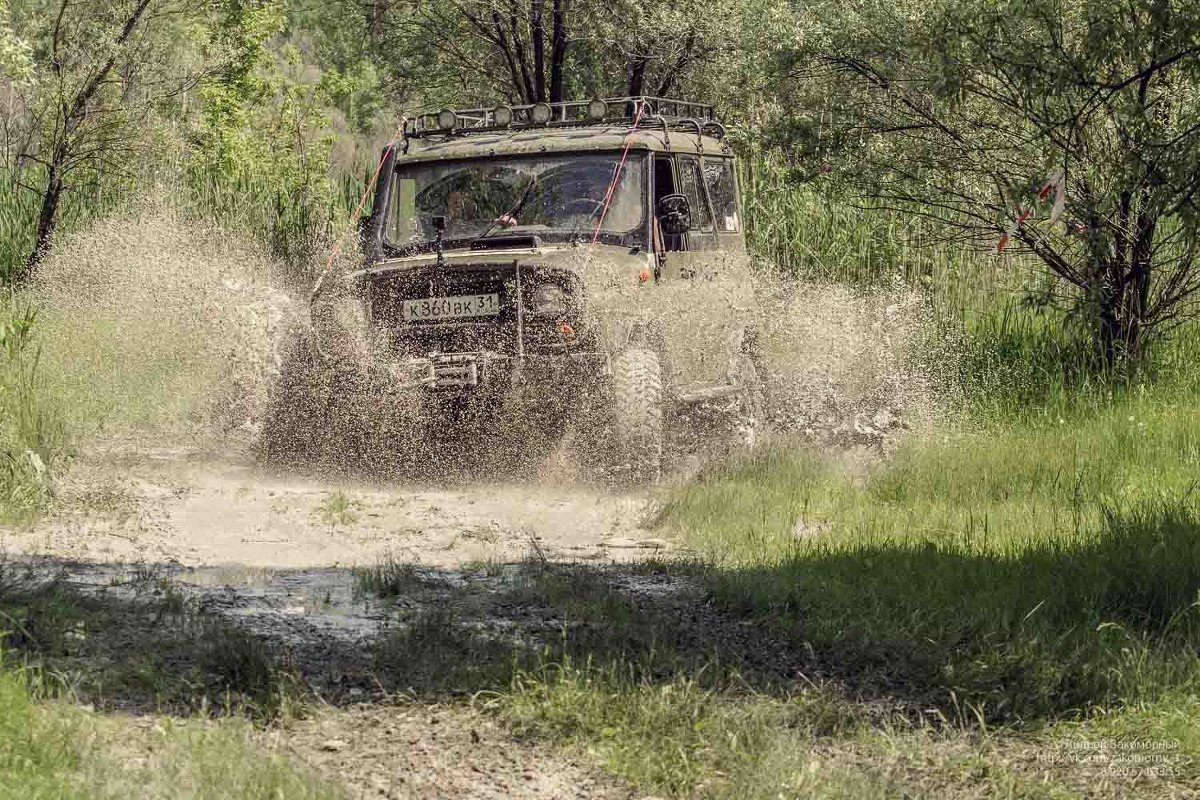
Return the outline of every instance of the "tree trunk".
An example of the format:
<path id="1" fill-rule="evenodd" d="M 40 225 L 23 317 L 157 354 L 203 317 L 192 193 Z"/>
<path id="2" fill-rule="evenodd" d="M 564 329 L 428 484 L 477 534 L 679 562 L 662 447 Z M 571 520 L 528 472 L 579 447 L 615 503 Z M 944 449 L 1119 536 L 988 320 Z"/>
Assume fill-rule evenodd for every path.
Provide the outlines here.
<path id="1" fill-rule="evenodd" d="M 545 102 L 547 97 L 545 57 L 544 0 L 531 0 L 531 31 L 534 66 L 535 93 L 538 101 Z"/>
<path id="2" fill-rule="evenodd" d="M 628 85 L 627 96 L 632 97 L 640 96 L 644 94 L 644 90 L 646 74 L 650 58 L 642 56 L 635 59 L 631 64 L 629 70 L 629 81 Z"/>
<path id="3" fill-rule="evenodd" d="M 552 40 L 550 64 L 550 79 L 549 102 L 563 102 L 565 93 L 564 77 L 565 63 L 568 41 L 568 36 L 566 24 L 566 12 L 567 0 L 554 0 L 552 7 Z"/>
<path id="4" fill-rule="evenodd" d="M 1137 366 L 1143 356 L 1149 330 L 1146 317 L 1150 284 L 1150 270 L 1132 270 L 1122 282 L 1107 281 L 1098 294 L 1095 307 L 1096 339 L 1096 357 L 1100 367 L 1111 374 L 1119 374 Z"/>
<path id="5" fill-rule="evenodd" d="M 46 182 L 39 214 L 34 245 L 23 271 L 15 278 L 20 281 L 30 277 L 49 250 L 58 220 L 58 211 L 65 188 L 64 173 L 68 161 L 77 156 L 70 152 L 72 139 L 88 113 L 89 104 L 115 67 L 122 46 L 129 40 L 152 0 L 139 0 L 125 20 L 119 33 L 114 39 L 109 57 L 78 91 L 69 104 L 62 98 L 62 124 L 47 171 Z"/>
<path id="6" fill-rule="evenodd" d="M 61 164 L 57 158 L 49 166 L 38 219 L 34 246 L 27 259 L 24 270 L 15 277 L 18 283 L 33 275 L 40 261 L 49 250 L 51 242 L 57 223 L 57 214 L 64 188 L 61 176 Z"/>

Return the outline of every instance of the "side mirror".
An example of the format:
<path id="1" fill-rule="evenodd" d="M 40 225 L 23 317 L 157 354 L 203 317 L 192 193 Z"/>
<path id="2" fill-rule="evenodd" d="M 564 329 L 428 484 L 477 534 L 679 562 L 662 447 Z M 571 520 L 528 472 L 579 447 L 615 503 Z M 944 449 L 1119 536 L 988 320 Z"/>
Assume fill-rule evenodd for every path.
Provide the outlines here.
<path id="1" fill-rule="evenodd" d="M 691 214 L 689 201 L 684 194 L 670 194 L 662 197 L 658 202 L 656 212 L 663 233 L 669 235 L 681 235 L 687 233 L 691 226 Z"/>

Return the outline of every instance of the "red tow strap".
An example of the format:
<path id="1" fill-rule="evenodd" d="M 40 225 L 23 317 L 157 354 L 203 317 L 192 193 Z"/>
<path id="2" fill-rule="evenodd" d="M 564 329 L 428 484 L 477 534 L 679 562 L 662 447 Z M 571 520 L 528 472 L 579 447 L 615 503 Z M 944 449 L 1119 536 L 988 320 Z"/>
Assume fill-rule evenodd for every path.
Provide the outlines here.
<path id="1" fill-rule="evenodd" d="M 621 158 L 615 170 L 604 199 L 600 217 L 593 234 L 591 245 L 595 245 L 612 201 L 630 150 L 633 143 L 633 136 L 645 110 L 645 102 L 640 100 L 637 104 L 637 109 L 631 130 L 627 136 Z"/>

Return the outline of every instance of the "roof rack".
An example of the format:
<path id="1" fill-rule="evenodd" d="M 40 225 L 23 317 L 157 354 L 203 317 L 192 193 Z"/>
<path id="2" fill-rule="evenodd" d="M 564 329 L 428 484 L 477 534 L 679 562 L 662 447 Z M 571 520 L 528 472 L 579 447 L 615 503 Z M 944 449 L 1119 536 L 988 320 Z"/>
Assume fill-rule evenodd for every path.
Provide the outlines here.
<path id="1" fill-rule="evenodd" d="M 414 138 L 436 135 L 460 134 L 504 130 L 599 125 L 631 125 L 640 117 L 639 124 L 652 123 L 657 127 L 692 129 L 698 133 L 723 138 L 726 130 L 716 116 L 713 106 L 665 98 L 642 96 L 630 96 L 574 101 L 441 110 L 421 113 L 405 121 L 405 135 Z"/>

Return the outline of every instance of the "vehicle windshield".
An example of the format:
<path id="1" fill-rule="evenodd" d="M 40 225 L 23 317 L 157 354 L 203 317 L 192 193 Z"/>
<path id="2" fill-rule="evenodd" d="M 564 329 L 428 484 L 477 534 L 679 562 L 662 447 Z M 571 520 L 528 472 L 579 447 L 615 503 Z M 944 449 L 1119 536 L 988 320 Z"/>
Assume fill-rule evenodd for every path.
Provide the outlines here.
<path id="1" fill-rule="evenodd" d="M 645 161 L 631 155 L 621 169 L 606 212 L 603 207 L 622 157 L 618 154 L 572 154 L 559 156 L 501 158 L 475 161 L 435 162 L 399 166 L 391 195 L 391 208 L 388 217 L 388 240 L 395 246 L 407 248 L 429 244 L 435 237 L 434 217 L 445 218 L 444 238 L 448 241 L 511 234 L 539 235 L 548 238 L 590 237 L 603 216 L 601 231 L 605 240 L 645 244 Z"/>

